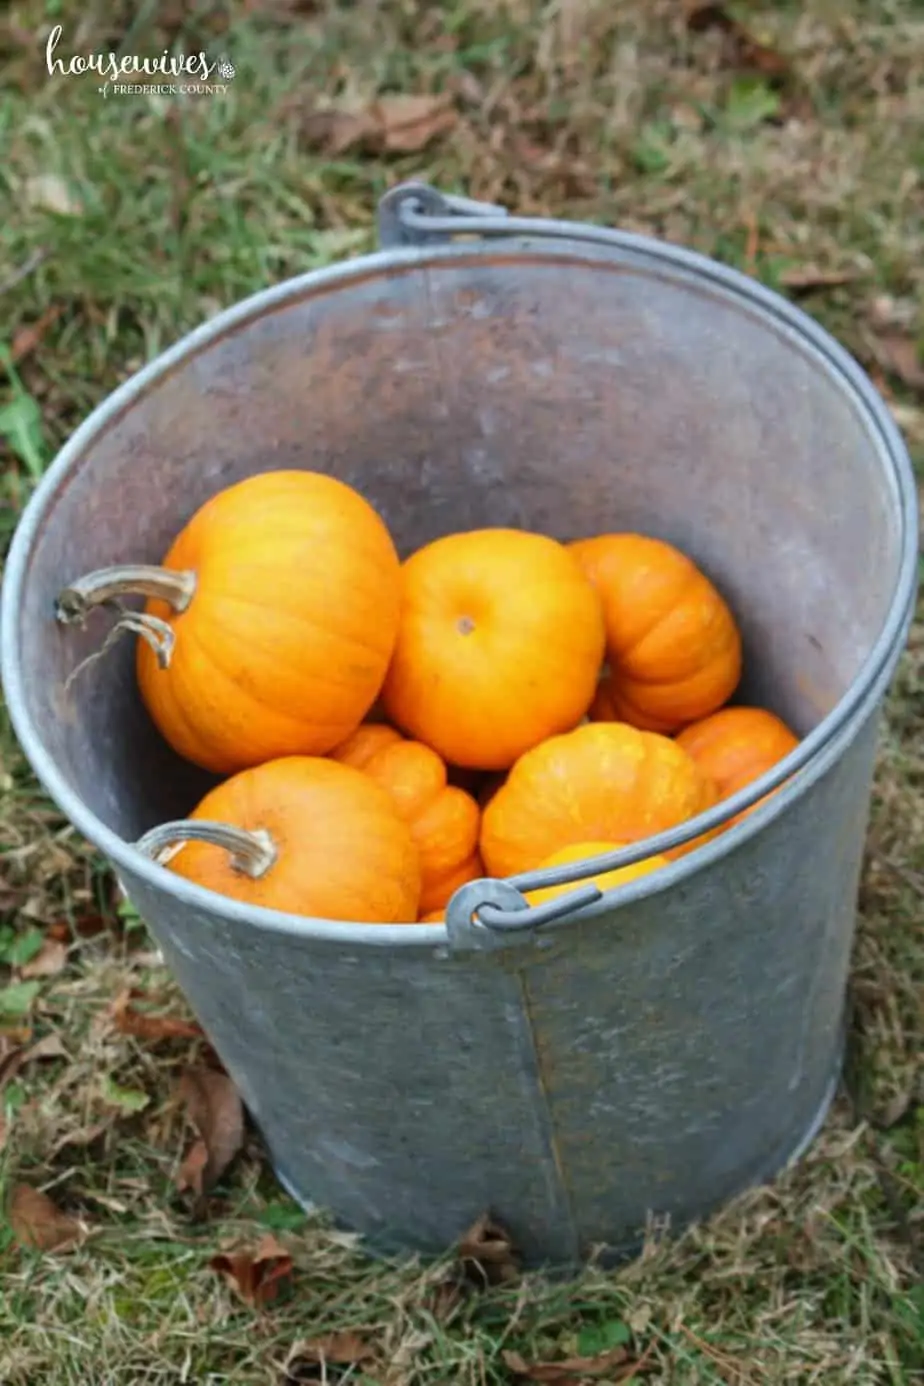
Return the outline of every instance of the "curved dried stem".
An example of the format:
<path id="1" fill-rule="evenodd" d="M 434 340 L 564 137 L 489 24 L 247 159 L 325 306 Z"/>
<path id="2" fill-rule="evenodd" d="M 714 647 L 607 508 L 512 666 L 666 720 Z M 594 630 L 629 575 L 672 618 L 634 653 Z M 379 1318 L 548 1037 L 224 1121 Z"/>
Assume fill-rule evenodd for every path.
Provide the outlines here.
<path id="1" fill-rule="evenodd" d="M 136 849 L 160 864 L 165 864 L 185 842 L 196 841 L 224 848 L 230 855 L 232 868 L 254 879 L 260 879 L 278 860 L 277 848 L 270 834 L 262 829 L 251 831 L 229 824 L 205 820 L 176 820 L 153 827 L 135 843 Z"/>
<path id="2" fill-rule="evenodd" d="M 147 563 L 125 563 L 112 568 L 98 568 L 62 588 L 54 608 L 55 617 L 65 625 L 82 624 L 95 606 L 109 606 L 121 597 L 154 597 L 177 611 L 185 611 L 195 594 L 195 573 L 188 568 L 159 568 Z"/>
<path id="3" fill-rule="evenodd" d="M 172 570 L 146 565 L 125 565 L 92 571 L 61 590 L 55 602 L 55 617 L 62 625 L 83 624 L 94 607 L 109 607 L 118 611 L 119 617 L 100 648 L 79 663 L 65 682 L 65 694 L 79 674 L 107 652 L 123 632 L 132 632 L 145 640 L 152 650 L 161 669 L 169 668 L 175 644 L 175 634 L 169 622 L 151 614 L 126 610 L 119 598 L 140 595 L 165 601 L 179 614 L 188 607 L 196 591 L 196 573 L 190 570 Z"/>
<path id="4" fill-rule="evenodd" d="M 151 565 L 120 565 L 94 571 L 79 578 L 61 590 L 56 601 L 56 619 L 63 624 L 83 623 L 93 607 L 115 604 L 121 598 L 140 595 L 165 601 L 179 614 L 189 606 L 196 589 L 196 573 L 190 570 L 173 570 Z"/>

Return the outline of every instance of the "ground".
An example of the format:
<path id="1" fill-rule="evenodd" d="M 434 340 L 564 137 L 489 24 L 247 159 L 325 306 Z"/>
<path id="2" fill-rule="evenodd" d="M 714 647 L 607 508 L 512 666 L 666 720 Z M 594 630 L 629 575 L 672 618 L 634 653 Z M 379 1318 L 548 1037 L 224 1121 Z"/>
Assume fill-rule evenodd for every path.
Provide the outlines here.
<path id="1" fill-rule="evenodd" d="M 0 15 L 0 378 L 0 523 L 4 545 L 36 477 L 81 418 L 121 380 L 210 314 L 264 285 L 371 247 L 374 202 L 388 185 L 412 175 L 526 212 L 598 220 L 680 241 L 742 268 L 798 299 L 861 358 L 892 407 L 918 465 L 924 458 L 924 141 L 924 17 L 918 0 L 823 0 L 736 8 L 671 0 L 497 0 L 197 3 L 14 4 Z M 142 924 L 117 902 L 107 870 L 37 789 L 6 723 L 0 733 L 0 1185 L 0 1381 L 6 1386 L 342 1381 L 487 1383 L 629 1379 L 668 1383 L 910 1383 L 924 1379 L 924 1104 L 920 1068 L 924 1022 L 924 700 L 924 624 L 916 624 L 888 702 L 880 750 L 852 976 L 853 1026 L 844 1086 L 821 1136 L 796 1168 L 681 1238 L 656 1239 L 632 1267 L 559 1285 L 532 1277 L 458 1290 L 453 1252 L 439 1265 L 376 1262 L 322 1218 L 305 1216 L 273 1182 L 254 1133 L 192 1214 L 176 1173 L 202 1179 L 186 1118 L 206 1049 Z M 171 43 L 232 62 L 226 92 L 179 98 L 99 92 L 103 78 L 47 73 L 44 42 L 53 24 L 63 25 L 57 56 L 106 51 L 155 56 Z M 220 1092 L 199 1120 L 208 1142 L 238 1142 Z M 46 1192 L 30 1240 L 24 1185 Z M 228 1259 L 229 1243 L 253 1252 L 269 1233 L 257 1265 Z M 534 1367 L 579 1354 L 590 1366 Z"/>

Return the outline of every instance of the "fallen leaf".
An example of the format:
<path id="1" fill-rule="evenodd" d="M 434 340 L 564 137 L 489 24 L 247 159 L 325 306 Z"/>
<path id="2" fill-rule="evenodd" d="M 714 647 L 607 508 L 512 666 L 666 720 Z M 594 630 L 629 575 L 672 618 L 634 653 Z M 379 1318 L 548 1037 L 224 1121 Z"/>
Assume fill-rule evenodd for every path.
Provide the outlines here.
<path id="1" fill-rule="evenodd" d="M 625 1348 L 632 1340 L 632 1330 L 627 1322 L 620 1319 L 614 1319 L 587 1325 L 578 1333 L 576 1345 L 578 1355 L 590 1358 L 609 1352 L 618 1347 Z"/>
<path id="2" fill-rule="evenodd" d="M 91 913 L 76 918 L 72 924 L 65 920 L 60 920 L 50 925 L 46 931 L 47 937 L 66 943 L 70 942 L 74 934 L 82 938 L 87 938 L 96 936 L 107 928 L 107 922 L 101 914 Z"/>
<path id="3" fill-rule="evenodd" d="M 793 267 L 782 271 L 779 277 L 781 285 L 795 291 L 809 291 L 820 288 L 839 287 L 856 281 L 860 276 L 859 272 L 847 270 L 839 271 L 825 271 L 813 266 L 809 265 L 802 267 Z"/>
<path id="4" fill-rule="evenodd" d="M 445 133 L 456 125 L 458 117 L 450 99 L 439 96 L 390 95 L 381 98 L 372 105 L 371 112 L 381 128 L 384 147 L 387 152 L 418 152 L 439 135 Z"/>
<path id="5" fill-rule="evenodd" d="M 331 108 L 312 112 L 302 121 L 302 133 L 309 147 L 323 149 L 328 153 L 337 156 L 373 138 L 377 132 L 377 125 L 367 110 L 355 110 Z"/>
<path id="6" fill-rule="evenodd" d="M 34 958 L 19 969 L 20 976 L 25 979 L 43 978 L 58 975 L 66 966 L 68 951 L 66 944 L 55 939 L 48 939 L 43 943 L 41 948 Z"/>
<path id="7" fill-rule="evenodd" d="M 23 1045 L 15 1044 L 5 1036 L 0 1036 L 0 1090 L 14 1078 L 23 1064 L 26 1051 Z"/>
<path id="8" fill-rule="evenodd" d="M 28 471 L 37 478 L 43 469 L 44 449 L 44 436 L 41 406 L 30 393 L 20 391 L 6 404 L 0 407 L 0 437 L 4 438 L 12 450 L 24 463 Z"/>
<path id="9" fill-rule="evenodd" d="M 303 122 L 303 134 L 308 143 L 337 156 L 361 144 L 372 152 L 395 153 L 419 152 L 435 138 L 453 128 L 457 123 L 458 115 L 450 95 L 424 96 L 389 94 L 361 108 L 333 107 L 312 112 Z"/>
<path id="10" fill-rule="evenodd" d="M 355 1330 L 343 1330 L 309 1340 L 302 1340 L 294 1344 L 286 1364 L 285 1386 L 299 1386 L 328 1379 L 324 1369 L 328 1363 L 343 1366 L 367 1364 L 376 1360 L 377 1354 L 368 1340 Z"/>
<path id="11" fill-rule="evenodd" d="M 113 1003 L 111 1014 L 115 1027 L 119 1032 L 152 1044 L 171 1039 L 190 1039 L 203 1038 L 204 1032 L 198 1023 L 167 1015 L 147 1014 L 130 1004 L 144 995 L 140 990 L 133 988 L 122 992 Z"/>
<path id="12" fill-rule="evenodd" d="M 458 1256 L 467 1275 L 477 1283 L 494 1285 L 511 1282 L 519 1277 L 519 1259 L 510 1237 L 504 1228 L 486 1213 L 479 1218 L 459 1241 Z"/>
<path id="13" fill-rule="evenodd" d="M 190 1190 L 200 1203 L 221 1177 L 243 1144 L 244 1134 L 243 1108 L 240 1097 L 230 1077 L 226 1073 L 204 1068 L 189 1068 L 182 1073 L 178 1086 L 178 1095 L 185 1104 L 188 1119 L 197 1131 L 199 1139 L 188 1153 L 178 1174 L 177 1183 L 181 1192 Z"/>
<path id="14" fill-rule="evenodd" d="M 176 1176 L 176 1185 L 180 1193 L 191 1191 L 198 1197 L 202 1196 L 206 1168 L 209 1161 L 209 1151 L 204 1140 L 197 1138 L 189 1149 L 184 1157 Z"/>
<path id="15" fill-rule="evenodd" d="M 885 370 L 897 377 L 905 386 L 915 390 L 924 390 L 924 370 L 917 344 L 913 338 L 900 333 L 888 333 L 874 334 L 870 333 L 866 335 L 870 349 L 879 365 Z"/>
<path id="16" fill-rule="evenodd" d="M 50 328 L 61 315 L 64 309 L 59 305 L 51 305 L 36 321 L 20 328 L 14 335 L 10 348 L 10 354 L 14 365 L 18 364 L 38 348 Z"/>
<path id="17" fill-rule="evenodd" d="M 292 1257 L 272 1234 L 266 1234 L 253 1251 L 244 1249 L 216 1254 L 209 1262 L 210 1268 L 222 1275 L 244 1302 L 255 1307 L 262 1307 L 277 1297 L 283 1283 L 291 1274 L 293 1267 Z"/>
<path id="18" fill-rule="evenodd" d="M 49 211 L 62 216 L 76 216 L 82 214 L 84 208 L 73 189 L 65 179 L 55 174 L 42 174 L 26 178 L 24 188 L 24 200 L 32 208 Z"/>
<path id="19" fill-rule="evenodd" d="M 46 938 L 43 931 L 36 927 L 30 927 L 17 934 L 9 945 L 4 949 L 3 961 L 10 966 L 17 969 L 30 962 L 40 951 Z"/>
<path id="20" fill-rule="evenodd" d="M 149 1094 L 140 1089 L 128 1088 L 115 1083 L 109 1075 L 105 1075 L 102 1080 L 101 1088 L 103 1100 L 109 1105 L 128 1115 L 135 1114 L 144 1110 L 149 1106 L 151 1100 Z"/>
<path id="21" fill-rule="evenodd" d="M 611 1383 L 626 1380 L 628 1375 L 633 1373 L 636 1365 L 624 1347 L 617 1347 L 592 1357 L 575 1356 L 555 1362 L 528 1362 L 518 1353 L 506 1349 L 502 1354 L 505 1364 L 517 1376 L 535 1382 L 548 1383 L 552 1386 L 577 1386 L 582 1378 L 606 1377 Z M 614 1373 L 613 1368 L 626 1367 L 626 1372 Z"/>
<path id="22" fill-rule="evenodd" d="M 63 1251 L 73 1249 L 86 1236 L 86 1230 L 79 1220 L 61 1211 L 47 1195 L 25 1183 L 19 1183 L 13 1189 L 8 1210 L 9 1224 L 19 1245 L 45 1251 Z"/>
<path id="23" fill-rule="evenodd" d="M 17 1018 L 27 1015 L 40 989 L 40 983 L 36 981 L 22 981 L 11 984 L 0 990 L 0 1015 Z"/>
<path id="24" fill-rule="evenodd" d="M 717 29 L 725 35 L 727 47 L 727 60 L 729 65 L 768 77 L 780 79 L 790 76 L 790 64 L 785 57 L 769 45 L 757 40 L 741 22 L 728 12 L 725 5 L 707 0 L 683 0 L 687 26 L 694 32 L 703 32 L 712 28 Z"/>

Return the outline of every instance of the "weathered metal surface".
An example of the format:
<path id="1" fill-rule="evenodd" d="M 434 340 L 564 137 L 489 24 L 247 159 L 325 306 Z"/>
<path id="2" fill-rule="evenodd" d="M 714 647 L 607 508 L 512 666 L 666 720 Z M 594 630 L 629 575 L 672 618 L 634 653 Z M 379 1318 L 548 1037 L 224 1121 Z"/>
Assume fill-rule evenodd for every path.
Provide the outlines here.
<path id="1" fill-rule="evenodd" d="M 66 814 L 113 862 L 259 1124 L 284 1181 L 387 1249 L 442 1250 L 487 1205 L 509 1224 L 532 1262 L 574 1263 L 596 1244 L 631 1250 L 649 1213 L 687 1221 L 776 1170 L 809 1137 L 825 1109 L 838 1068 L 845 988 L 879 706 L 907 633 L 916 581 L 916 506 L 908 457 L 886 411 L 860 369 L 806 317 L 743 277 L 675 248 L 626 235 L 609 244 L 521 236 L 483 243 L 408 245 L 423 234 L 392 197 L 379 225 L 404 246 L 274 287 L 206 324 L 119 389 L 73 436 L 42 483 L 16 534 L 3 589 L 2 671 L 12 719 L 33 767 Z M 747 675 L 740 697 L 773 706 L 806 740 L 784 771 L 798 771 L 766 805 L 706 848 L 566 919 L 484 940 L 461 928 L 341 925 L 251 910 L 198 889 L 143 858 L 130 844 L 157 822 L 182 817 L 212 780 L 178 761 L 153 730 L 137 696 L 130 639 L 64 684 L 107 627 L 101 612 L 81 631 L 54 623 L 55 595 L 78 574 L 113 563 L 159 561 L 178 528 L 209 495 L 248 473 L 286 466 L 327 470 L 356 486 L 380 509 L 403 553 L 444 532 L 487 524 L 528 526 L 567 539 L 611 528 L 642 528 L 687 548 L 728 595 L 744 634 Z"/>

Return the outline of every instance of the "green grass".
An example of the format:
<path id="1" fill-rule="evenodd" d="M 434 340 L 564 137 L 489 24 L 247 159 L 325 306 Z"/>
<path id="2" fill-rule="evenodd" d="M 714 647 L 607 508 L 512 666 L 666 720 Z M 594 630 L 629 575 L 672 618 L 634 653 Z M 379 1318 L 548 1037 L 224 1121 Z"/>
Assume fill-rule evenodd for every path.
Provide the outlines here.
<path id="1" fill-rule="evenodd" d="M 924 393 L 882 366 L 882 338 L 924 338 L 924 16 L 915 0 L 831 0 L 732 7 L 760 39 L 787 55 L 795 77 L 782 85 L 734 67 L 719 30 L 688 32 L 675 0 L 541 4 L 537 0 L 287 4 L 84 6 L 80 49 L 158 54 L 168 42 L 230 56 L 238 71 L 226 94 L 183 103 L 98 95 L 94 78 L 47 78 L 44 36 L 67 6 L 49 2 L 12 4 L 0 19 L 0 347 L 9 352 L 36 321 L 47 326 L 15 365 L 0 359 L 0 541 L 6 542 L 36 478 L 77 423 L 128 374 L 214 312 L 263 286 L 372 247 L 375 201 L 388 186 L 411 175 L 528 213 L 591 219 L 665 236 L 747 269 L 799 299 L 870 366 L 921 465 L 924 460 Z M 1 1193 L 21 1179 L 37 1183 L 93 1229 L 88 1241 L 67 1256 L 24 1252 L 0 1221 L 0 1380 L 7 1386 L 321 1381 L 297 1355 L 298 1341 L 355 1328 L 375 1349 L 373 1364 L 328 1369 L 331 1382 L 513 1383 L 505 1350 L 531 1361 L 597 1351 L 622 1340 L 644 1363 L 638 1379 L 689 1386 L 705 1383 L 907 1386 L 924 1378 L 924 1106 L 920 1062 L 924 1032 L 923 624 L 917 623 L 889 700 L 878 768 L 852 983 L 855 1011 L 846 1086 L 819 1139 L 798 1167 L 677 1240 L 653 1239 L 643 1258 L 621 1271 L 553 1285 L 538 1277 L 454 1298 L 439 1290 L 453 1263 L 377 1262 L 322 1217 L 305 1217 L 277 1187 L 254 1136 L 215 1193 L 207 1222 L 192 1223 L 172 1185 L 188 1137 L 172 1096 L 178 1067 L 201 1052 L 197 1040 L 144 1046 L 106 1024 L 111 1001 L 128 985 L 158 993 L 176 1015 L 184 1005 L 141 926 L 116 911 L 109 873 L 36 788 L 5 722 L 0 735 L 0 987 L 50 925 L 72 941 L 65 970 L 7 998 L 0 1025 L 60 1036 L 66 1054 L 25 1067 L 2 1091 Z M 460 116 L 455 130 L 411 154 L 316 148 L 317 108 L 395 93 L 452 93 Z M 253 1242 L 272 1229 L 295 1258 L 292 1292 L 259 1314 L 236 1299 L 208 1262 L 229 1237 Z M 789 290 L 794 273 L 843 274 L 845 283 Z M 117 1102 L 119 1088 L 148 1096 L 142 1111 Z M 75 9 L 59 51 L 77 51 Z"/>

